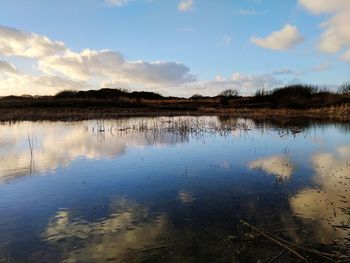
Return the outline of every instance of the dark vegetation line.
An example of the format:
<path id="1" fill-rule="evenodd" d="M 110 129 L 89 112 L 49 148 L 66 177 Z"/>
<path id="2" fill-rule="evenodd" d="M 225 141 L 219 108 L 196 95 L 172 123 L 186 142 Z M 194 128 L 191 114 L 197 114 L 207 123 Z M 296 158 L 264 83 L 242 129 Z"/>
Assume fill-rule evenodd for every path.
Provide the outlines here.
<path id="1" fill-rule="evenodd" d="M 187 99 L 175 97 L 164 97 L 159 94 L 151 92 L 130 92 L 126 90 L 118 89 L 106 89 L 83 91 L 66 90 L 58 93 L 54 96 L 9 96 L 0 98 L 0 108 L 9 107 L 76 107 L 80 108 L 91 107 L 111 107 L 150 108 L 170 109 L 174 110 L 179 109 L 197 109 L 201 107 L 228 108 L 262 108 L 281 109 L 285 108 L 290 109 L 307 109 L 333 106 L 337 106 L 350 103 L 350 82 L 343 85 L 335 92 L 309 85 L 293 85 L 280 88 L 269 91 L 262 89 L 258 90 L 254 96 L 250 96 L 244 97 L 239 95 L 238 91 L 233 89 L 228 89 L 213 97 L 207 97 L 197 94 Z"/>
<path id="2" fill-rule="evenodd" d="M 257 91 L 254 96 L 240 96 L 237 90 L 228 89 L 213 97 L 207 97 L 197 94 L 189 98 L 167 97 L 151 92 L 131 92 L 120 89 L 106 89 L 83 91 L 76 91 L 68 90 L 60 92 L 53 96 L 9 96 L 0 98 L 0 121 L 28 119 L 67 119 L 111 118 L 123 116 L 189 115 L 220 114 L 230 114 L 248 117 L 252 115 L 261 116 L 281 116 L 288 115 L 309 117 L 336 116 L 350 121 L 350 82 L 342 85 L 336 93 L 316 86 L 306 85 L 292 85 L 268 91 L 263 89 Z"/>

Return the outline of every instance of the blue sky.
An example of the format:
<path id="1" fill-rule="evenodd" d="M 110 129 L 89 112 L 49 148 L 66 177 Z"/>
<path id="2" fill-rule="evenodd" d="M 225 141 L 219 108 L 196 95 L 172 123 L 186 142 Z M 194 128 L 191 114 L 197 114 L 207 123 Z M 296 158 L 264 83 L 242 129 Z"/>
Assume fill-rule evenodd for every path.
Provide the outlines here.
<path id="1" fill-rule="evenodd" d="M 121 87 L 133 90 L 151 90 L 167 95 L 190 96 L 195 93 L 214 95 L 226 88 L 236 88 L 243 94 L 249 95 L 259 88 L 273 88 L 280 85 L 297 82 L 334 86 L 350 80 L 350 31 L 347 27 L 350 5 L 348 0 L 334 0 L 330 6 L 328 0 L 235 0 L 102 0 L 48 1 L 2 0 L 0 6 L 0 95 L 17 94 L 52 94 L 63 89 L 86 89 L 106 87 Z"/>

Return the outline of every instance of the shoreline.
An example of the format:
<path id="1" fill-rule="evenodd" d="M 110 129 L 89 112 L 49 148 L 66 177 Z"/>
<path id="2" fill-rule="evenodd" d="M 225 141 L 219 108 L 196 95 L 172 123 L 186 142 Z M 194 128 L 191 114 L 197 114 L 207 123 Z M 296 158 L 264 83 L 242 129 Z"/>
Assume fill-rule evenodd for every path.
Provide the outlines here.
<path id="1" fill-rule="evenodd" d="M 31 108 L 0 108 L 0 122 L 27 121 L 77 121 L 97 119 L 114 119 L 128 117 L 144 117 L 173 116 L 223 116 L 248 118 L 264 120 L 270 120 L 283 121 L 303 119 L 324 122 L 332 122 L 330 121 L 350 123 L 350 109 L 346 106 L 332 107 L 326 108 L 304 109 L 292 109 L 248 108 L 200 108 L 191 110 L 173 109 L 132 108 L 112 108 L 108 107 L 104 108 L 100 107 L 96 108 L 43 108 L 39 107 Z"/>

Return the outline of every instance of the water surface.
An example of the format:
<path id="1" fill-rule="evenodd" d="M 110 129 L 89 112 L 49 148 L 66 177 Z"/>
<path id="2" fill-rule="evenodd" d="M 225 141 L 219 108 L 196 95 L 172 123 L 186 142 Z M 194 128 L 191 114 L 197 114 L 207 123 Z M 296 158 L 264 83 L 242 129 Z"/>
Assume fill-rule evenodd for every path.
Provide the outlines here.
<path id="1" fill-rule="evenodd" d="M 350 199 L 350 130 L 348 126 L 331 124 L 324 125 L 314 124 L 306 126 L 282 126 L 255 122 L 251 120 L 217 117 L 165 117 L 161 118 L 134 118 L 115 120 L 98 120 L 78 122 L 20 122 L 0 125 L 0 262 L 245 262 L 266 262 L 281 251 L 281 247 L 253 231 L 251 226 L 256 226 L 284 240 L 300 246 L 345 255 L 349 249 Z M 294 262 L 299 259 L 284 251 L 276 262 Z M 309 254 L 303 254 L 311 261 L 318 261 Z"/>

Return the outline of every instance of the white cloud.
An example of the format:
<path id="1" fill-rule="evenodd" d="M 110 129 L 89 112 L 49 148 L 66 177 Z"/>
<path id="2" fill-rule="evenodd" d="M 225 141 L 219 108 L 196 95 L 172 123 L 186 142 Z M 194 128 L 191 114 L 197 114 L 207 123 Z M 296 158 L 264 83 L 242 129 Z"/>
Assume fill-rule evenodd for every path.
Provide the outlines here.
<path id="1" fill-rule="evenodd" d="M 178 10 L 184 12 L 192 10 L 194 2 L 192 1 L 194 0 L 181 0 L 178 6 Z"/>
<path id="2" fill-rule="evenodd" d="M 304 41 L 304 39 L 297 29 L 297 27 L 289 24 L 286 24 L 281 30 L 273 32 L 269 35 L 268 36 L 263 38 L 259 38 L 254 36 L 251 38 L 251 42 L 254 44 L 264 48 L 275 50 L 286 50 L 290 49 L 294 47 L 298 44 Z"/>
<path id="3" fill-rule="evenodd" d="M 348 0 L 331 0 L 333 1 L 325 0 L 299 0 L 299 4 L 309 11 L 315 14 L 327 13 L 331 13 L 343 10 L 350 7 L 350 3 Z"/>
<path id="4" fill-rule="evenodd" d="M 59 53 L 65 51 L 66 49 L 63 42 L 55 41 L 51 40 L 45 36 L 38 35 L 34 33 L 29 33 L 25 32 L 12 28 L 0 26 L 0 55 L 9 56 L 16 56 L 36 58 L 50 55 Z"/>
<path id="5" fill-rule="evenodd" d="M 138 61 L 126 61 L 123 55 L 118 52 L 109 50 L 94 50 L 86 49 L 81 52 L 74 52 L 65 47 L 64 43 L 52 41 L 46 37 L 31 33 L 22 32 L 16 29 L 0 27 L 2 34 L 0 36 L 0 55 L 9 56 L 23 56 L 33 58 L 35 63 L 32 67 L 36 70 L 32 75 L 24 73 L 16 72 L 14 66 L 4 61 L 0 63 L 0 95 L 18 94 L 53 94 L 63 89 L 72 89 L 99 88 L 105 83 L 120 83 L 125 86 L 130 85 L 136 85 L 145 89 L 162 85 L 167 87 L 170 86 L 176 86 L 196 80 L 196 76 L 190 73 L 189 68 L 178 62 L 156 61 L 152 62 Z"/>
<path id="6" fill-rule="evenodd" d="M 123 64 L 125 62 L 123 57 L 120 53 L 108 50 L 95 51 L 90 49 L 86 49 L 81 52 L 77 53 L 70 51 L 63 55 L 56 55 L 47 57 L 40 60 L 38 64 L 38 68 L 43 72 L 47 74 L 53 75 L 59 73 L 76 80 L 87 80 L 94 76 L 109 75 L 113 72 L 118 70 Z"/>
<path id="7" fill-rule="evenodd" d="M 130 62 L 126 61 L 120 53 L 108 50 L 95 51 L 87 49 L 79 53 L 69 52 L 63 56 L 52 56 L 39 61 L 39 69 L 48 74 L 62 74 L 70 78 L 77 80 L 88 80 L 94 77 L 105 77 L 110 78 L 115 81 L 124 82 L 146 84 L 152 85 L 171 84 L 179 84 L 193 81 L 197 78 L 189 72 L 189 68 L 180 63 L 174 62 L 168 62 L 158 61 L 154 62 L 134 61 Z"/>
<path id="8" fill-rule="evenodd" d="M 303 7 L 310 12 L 314 14 L 321 14 L 323 13 L 331 15 L 331 16 L 327 21 L 323 22 L 320 26 L 324 31 L 321 36 L 319 43 L 319 49 L 324 52 L 335 53 L 341 51 L 346 52 L 340 57 L 344 60 L 350 64 L 350 26 L 349 28 L 350 20 L 350 1 L 346 0 L 335 0 L 331 1 L 323 0 L 299 0 L 299 4 Z"/>
<path id="9" fill-rule="evenodd" d="M 89 88 L 88 84 L 84 82 L 76 81 L 56 76 L 48 76 L 42 75 L 38 76 L 34 76 L 27 74 L 19 73 L 3 74 L 2 75 L 0 71 L 0 95 L 21 95 L 25 94 L 38 95 L 53 95 L 60 91 L 69 89 L 80 90 Z"/>
<path id="10" fill-rule="evenodd" d="M 9 63 L 5 61 L 0 60 L 0 74 L 3 73 L 15 73 L 16 71 L 15 67 Z"/>
<path id="11" fill-rule="evenodd" d="M 116 6 L 120 7 L 128 4 L 133 0 L 105 0 L 104 3 L 110 6 Z"/>
<path id="12" fill-rule="evenodd" d="M 11 50 L 6 52 L 6 56 L 17 56 L 19 51 L 23 50 L 32 57 L 35 62 L 33 66 L 35 71 L 30 74 L 23 72 L 14 71 L 15 67 L 6 62 L 1 62 L 0 79 L 0 95 L 15 95 L 28 94 L 49 95 L 65 89 L 72 89 L 76 90 L 93 89 L 104 87 L 128 87 L 132 90 L 144 90 L 158 92 L 165 95 L 181 96 L 188 97 L 196 93 L 207 95 L 216 95 L 225 89 L 232 88 L 239 90 L 242 95 L 251 95 L 259 88 L 271 89 L 283 83 L 269 74 L 261 75 L 249 75 L 236 73 L 226 80 L 222 78 L 211 81 L 197 81 L 196 76 L 192 74 L 187 66 L 178 62 L 156 61 L 152 62 L 140 61 L 127 61 L 120 52 L 108 50 L 96 50 L 86 49 L 80 52 L 71 51 L 61 42 L 54 42 L 47 38 L 31 33 L 27 33 L 14 29 L 6 28 L 6 32 L 15 32 L 15 35 L 20 34 L 27 41 L 18 41 L 12 46 Z M 35 39 L 45 39 L 44 43 L 51 43 L 50 48 L 39 48 L 40 53 L 28 38 L 35 35 Z"/>
<path id="13" fill-rule="evenodd" d="M 236 89 L 240 95 L 252 95 L 258 90 L 262 88 L 266 90 L 270 90 L 278 86 L 283 84 L 283 82 L 275 78 L 270 74 L 253 75 L 249 75 L 240 73 L 234 73 L 230 78 L 226 79 L 219 75 L 212 81 L 199 81 L 183 85 L 179 87 L 176 87 L 160 90 L 159 91 L 165 94 L 170 95 L 176 95 L 180 96 L 189 97 L 195 94 L 200 94 L 206 96 L 215 96 L 224 90 L 229 89 Z"/>
<path id="14" fill-rule="evenodd" d="M 350 48 L 347 52 L 342 55 L 342 59 L 347 62 L 350 63 Z"/>

